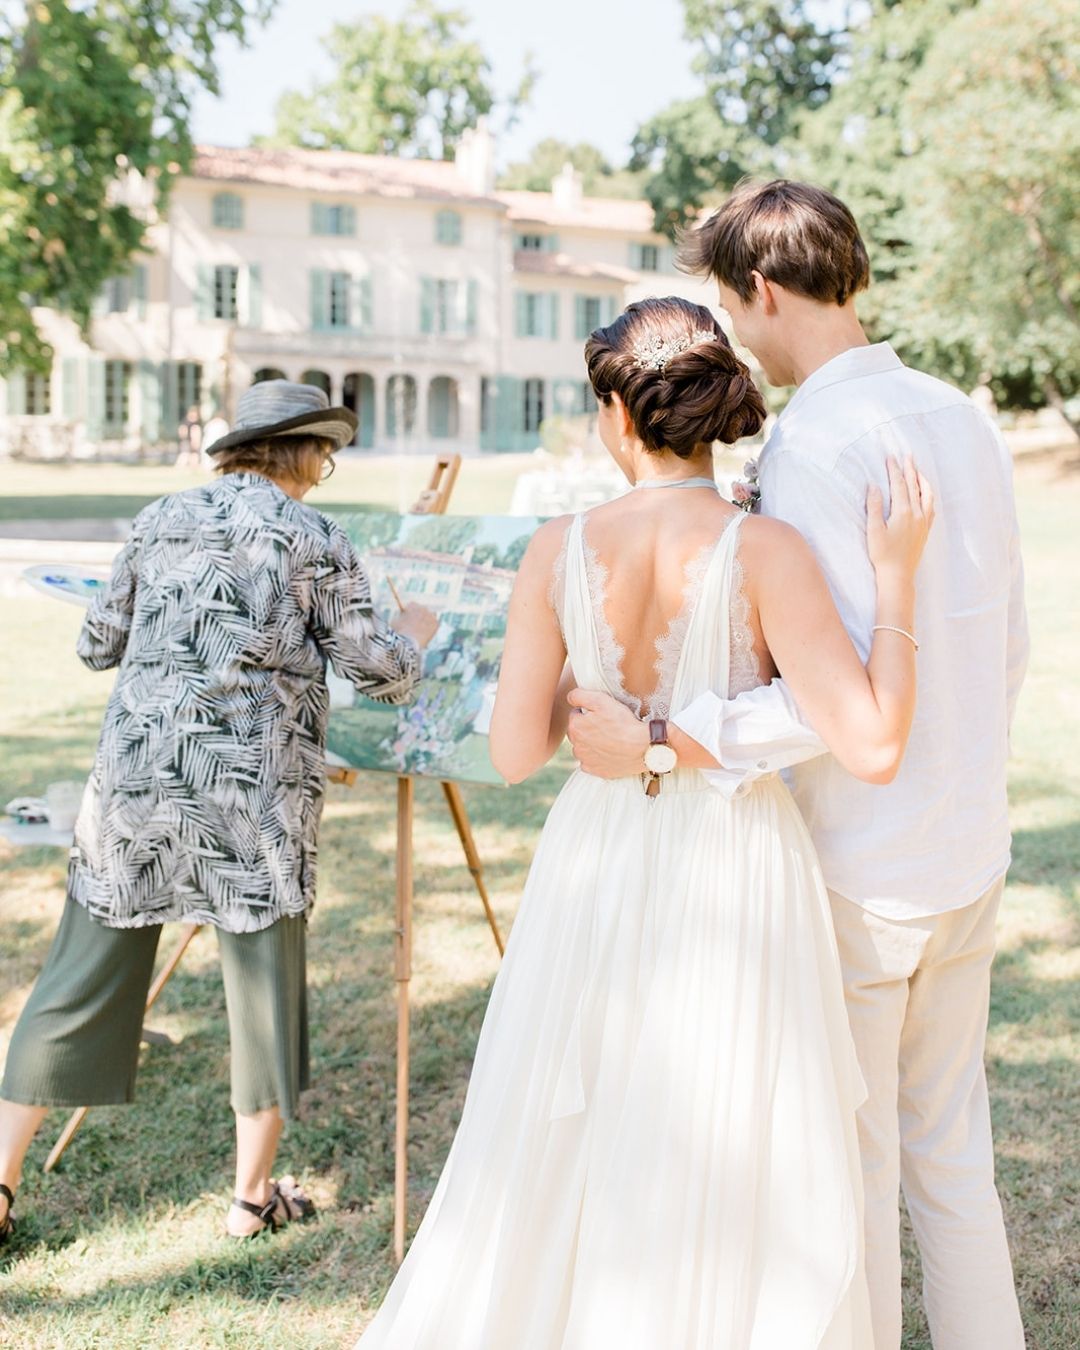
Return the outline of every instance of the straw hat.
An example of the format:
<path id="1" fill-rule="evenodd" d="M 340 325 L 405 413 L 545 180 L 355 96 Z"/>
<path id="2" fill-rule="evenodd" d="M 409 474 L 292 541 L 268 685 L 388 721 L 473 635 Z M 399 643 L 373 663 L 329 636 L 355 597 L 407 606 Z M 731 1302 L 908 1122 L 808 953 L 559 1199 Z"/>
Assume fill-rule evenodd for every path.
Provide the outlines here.
<path id="1" fill-rule="evenodd" d="M 324 391 L 317 386 L 276 379 L 258 382 L 245 391 L 239 400 L 234 430 L 207 447 L 206 454 L 215 455 L 239 446 L 276 437 L 310 435 L 333 440 L 336 450 L 352 441 L 358 425 L 356 414 L 344 407 L 331 407 Z"/>

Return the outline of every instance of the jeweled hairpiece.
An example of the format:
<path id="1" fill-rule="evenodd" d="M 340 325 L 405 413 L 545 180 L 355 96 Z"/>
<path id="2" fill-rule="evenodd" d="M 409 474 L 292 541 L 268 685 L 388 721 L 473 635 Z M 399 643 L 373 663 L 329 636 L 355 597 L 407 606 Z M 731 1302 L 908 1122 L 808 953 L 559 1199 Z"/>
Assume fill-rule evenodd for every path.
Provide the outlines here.
<path id="1" fill-rule="evenodd" d="M 646 333 L 633 344 L 631 351 L 636 367 L 662 372 L 668 361 L 692 347 L 704 342 L 717 340 L 715 332 L 708 330 L 698 329 L 687 335 L 670 338 L 665 338 L 657 332 Z"/>

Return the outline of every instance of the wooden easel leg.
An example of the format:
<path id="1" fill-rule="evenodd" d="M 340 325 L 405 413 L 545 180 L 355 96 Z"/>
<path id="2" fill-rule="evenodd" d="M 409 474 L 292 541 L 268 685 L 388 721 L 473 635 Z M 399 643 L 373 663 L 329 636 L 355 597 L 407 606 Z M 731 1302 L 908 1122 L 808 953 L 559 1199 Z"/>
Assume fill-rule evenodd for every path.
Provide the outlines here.
<path id="1" fill-rule="evenodd" d="M 468 868 L 480 897 L 500 956 L 504 955 L 504 942 L 484 882 L 481 863 L 472 833 L 471 826 L 460 789 L 456 783 L 443 781 L 442 787 L 464 851 Z"/>
<path id="2" fill-rule="evenodd" d="M 407 1154 L 409 1103 L 409 983 L 411 976 L 411 959 L 413 872 L 412 840 L 414 808 L 414 784 L 411 778 L 399 776 L 397 795 L 397 863 L 395 975 L 398 1007 L 395 1146 L 395 1172 L 393 1250 L 395 1263 L 400 1264 L 404 1256 L 407 1213 Z"/>
<path id="3" fill-rule="evenodd" d="M 174 972 L 195 935 L 199 930 L 199 925 L 186 925 L 182 930 L 180 942 L 153 982 L 148 993 L 145 1011 L 149 1011 Z M 54 1169 L 85 1120 L 90 1108 L 85 1106 L 76 1109 L 69 1118 L 48 1157 L 43 1170 L 47 1173 Z"/>

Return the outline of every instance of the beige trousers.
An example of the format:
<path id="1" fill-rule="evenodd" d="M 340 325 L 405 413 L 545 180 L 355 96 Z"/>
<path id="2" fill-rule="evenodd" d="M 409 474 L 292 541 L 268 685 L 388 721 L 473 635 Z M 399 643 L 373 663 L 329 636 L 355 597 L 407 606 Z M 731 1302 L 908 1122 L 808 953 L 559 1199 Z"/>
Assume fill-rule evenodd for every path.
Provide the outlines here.
<path id="1" fill-rule="evenodd" d="M 921 1255 L 924 1299 L 935 1350 L 1023 1350 L 1024 1341 L 1000 1203 L 994 1184 L 994 1162 L 984 1056 L 996 916 L 1004 886 L 1004 878 L 975 903 L 949 913 L 903 921 L 881 919 L 833 892 L 830 896 L 851 1028 L 869 1095 L 857 1118 L 864 1175 L 867 1261 L 876 1350 L 899 1350 L 901 1339 L 901 1271 L 898 1192 L 902 1187 Z"/>

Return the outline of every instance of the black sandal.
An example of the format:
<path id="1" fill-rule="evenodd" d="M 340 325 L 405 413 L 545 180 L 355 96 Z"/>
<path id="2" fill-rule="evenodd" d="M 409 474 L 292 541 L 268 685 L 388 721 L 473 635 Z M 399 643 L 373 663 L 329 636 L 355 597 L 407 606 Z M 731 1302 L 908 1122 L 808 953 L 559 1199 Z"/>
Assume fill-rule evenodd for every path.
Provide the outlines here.
<path id="1" fill-rule="evenodd" d="M 15 1228 L 15 1222 L 12 1216 L 12 1209 L 14 1202 L 14 1194 L 6 1184 L 0 1182 L 0 1194 L 8 1201 L 8 1209 L 3 1221 L 0 1225 L 0 1246 L 4 1243 L 13 1235 Z"/>
<path id="2" fill-rule="evenodd" d="M 307 1221 L 316 1215 L 316 1206 L 299 1188 L 291 1176 L 286 1176 L 279 1182 L 273 1182 L 269 1198 L 265 1204 L 260 1206 L 236 1196 L 231 1200 L 233 1205 L 261 1220 L 262 1226 L 248 1234 L 230 1234 L 235 1240 L 245 1240 L 258 1236 L 267 1231 L 274 1233 L 285 1224 L 295 1221 Z M 279 1203 L 284 1212 L 284 1217 L 279 1216 Z"/>

